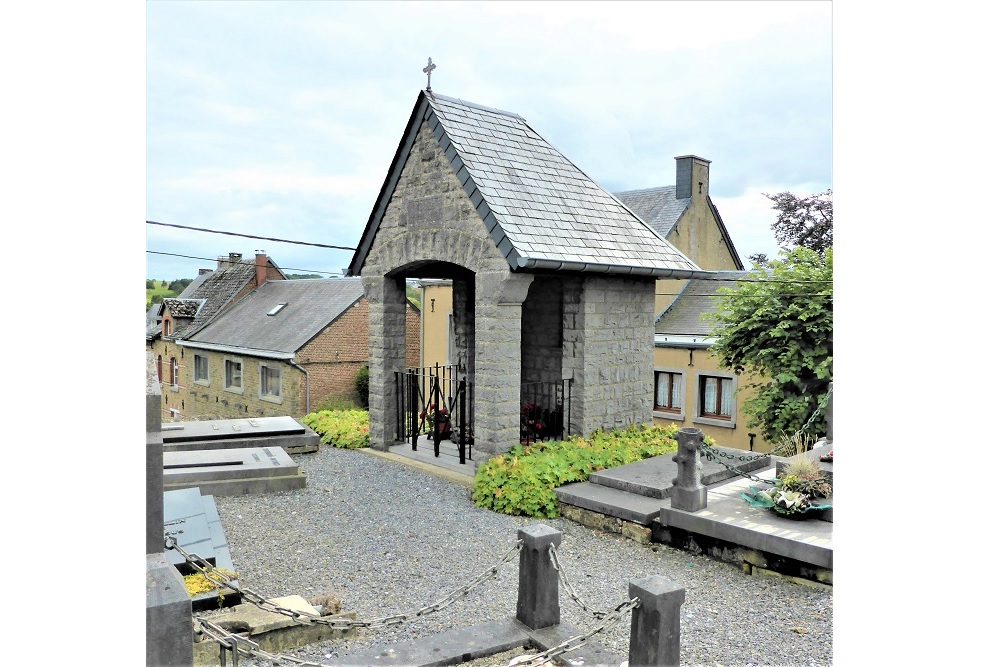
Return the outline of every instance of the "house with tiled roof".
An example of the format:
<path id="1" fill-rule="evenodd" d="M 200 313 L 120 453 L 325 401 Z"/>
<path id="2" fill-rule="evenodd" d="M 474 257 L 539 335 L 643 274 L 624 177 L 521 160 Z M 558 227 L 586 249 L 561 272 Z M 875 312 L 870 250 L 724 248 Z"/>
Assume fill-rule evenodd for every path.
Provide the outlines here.
<path id="1" fill-rule="evenodd" d="M 588 433 L 597 428 L 650 422 L 653 405 L 653 328 L 657 279 L 685 280 L 709 275 L 619 199 L 602 188 L 516 114 L 425 91 L 420 92 L 347 273 L 361 278 L 373 312 L 369 334 L 371 350 L 371 446 L 383 449 L 400 439 L 401 409 L 394 380 L 404 369 L 401 328 L 406 278 L 451 280 L 454 365 L 475 388 L 474 423 L 475 447 L 488 454 L 507 450 L 520 440 L 522 403 L 529 385 L 547 384 L 557 390 L 566 433 Z"/>
<path id="2" fill-rule="evenodd" d="M 284 273 L 263 251 L 258 251 L 252 260 L 243 260 L 241 252 L 218 257 L 215 269 L 201 269 L 198 275 L 177 298 L 164 299 L 156 308 L 155 316 L 147 315 L 147 346 L 155 356 L 158 377 L 163 386 L 163 420 L 185 418 L 186 400 L 182 395 L 183 379 L 192 371 L 184 349 L 177 344 L 206 326 L 229 306 L 269 280 L 286 280 Z M 159 321 L 159 332 L 151 332 L 150 320 Z"/>
<path id="3" fill-rule="evenodd" d="M 314 279 L 266 281 L 214 317 L 210 322 L 177 342 L 190 372 L 182 375 L 180 393 L 184 415 L 189 419 L 214 419 L 287 415 L 299 418 L 330 397 L 348 397 L 354 393 L 356 374 L 368 361 L 367 335 L 368 309 L 359 278 Z M 409 363 L 417 364 L 419 349 L 417 308 L 408 306 Z"/>
<path id="4" fill-rule="evenodd" d="M 739 375 L 720 367 L 717 360 L 709 351 L 714 339 L 711 334 L 711 322 L 704 316 L 717 310 L 720 289 L 736 287 L 738 281 L 749 279 L 750 273 L 746 271 L 718 271 L 711 279 L 697 278 L 687 282 L 673 301 L 657 315 L 655 326 L 654 389 L 653 423 L 676 423 L 682 427 L 696 427 L 726 446 L 757 451 L 769 451 L 772 445 L 748 428 L 740 407 L 747 396 L 740 392 L 754 377 L 745 374 Z"/>

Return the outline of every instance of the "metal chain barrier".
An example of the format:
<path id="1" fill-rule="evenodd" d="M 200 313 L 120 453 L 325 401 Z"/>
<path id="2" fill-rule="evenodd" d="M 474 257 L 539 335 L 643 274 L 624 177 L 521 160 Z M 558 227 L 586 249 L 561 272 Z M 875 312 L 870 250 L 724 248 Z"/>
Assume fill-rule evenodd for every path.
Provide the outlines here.
<path id="1" fill-rule="evenodd" d="M 617 606 L 614 610 L 604 613 L 604 621 L 587 632 L 570 638 L 546 651 L 512 661 L 511 665 L 521 667 L 537 667 L 558 656 L 581 647 L 594 635 L 607 631 L 619 623 L 626 615 L 639 606 L 639 598 L 635 597 Z"/>
<path id="2" fill-rule="evenodd" d="M 204 618 L 195 619 L 200 624 L 196 631 L 204 634 L 220 644 L 220 665 L 225 665 L 224 652 L 228 650 L 233 654 L 233 667 L 237 667 L 240 654 L 250 657 L 260 658 L 273 664 L 280 662 L 289 662 L 310 667 L 330 667 L 323 664 L 304 660 L 283 654 L 271 654 L 261 649 L 259 644 L 239 635 L 230 633 L 214 623 Z"/>
<path id="3" fill-rule="evenodd" d="M 745 462 L 758 460 L 766 457 L 770 455 L 746 456 L 739 456 L 726 453 L 708 445 L 703 442 L 698 448 L 699 452 L 709 461 L 715 461 L 730 471 L 738 475 L 746 478 L 752 481 L 771 484 L 777 480 L 771 479 L 765 479 L 741 470 L 737 467 L 728 464 L 723 458 Z"/>
<path id="4" fill-rule="evenodd" d="M 327 619 L 310 615 L 297 610 L 284 608 L 266 599 L 262 596 L 235 583 L 236 578 L 216 568 L 210 563 L 196 554 L 190 554 L 178 545 L 175 538 L 167 536 L 165 542 L 166 548 L 175 550 L 183 556 L 188 563 L 211 582 L 239 593 L 248 601 L 259 608 L 286 616 L 303 625 L 325 625 L 336 629 L 369 628 L 400 624 L 445 608 L 467 594 L 476 587 L 497 575 L 499 568 L 517 556 L 523 544 L 523 540 L 517 540 L 499 562 L 484 571 L 468 584 L 455 590 L 437 602 L 410 612 L 366 620 L 357 620 L 345 618 Z"/>
<path id="5" fill-rule="evenodd" d="M 560 565 L 557 550 L 555 544 L 549 544 L 549 555 L 550 561 L 558 573 L 560 582 L 567 593 L 572 600 L 585 611 L 589 613 L 599 620 L 603 618 L 610 612 L 602 612 L 593 610 L 586 605 L 575 591 L 567 576 L 565 571 Z"/>

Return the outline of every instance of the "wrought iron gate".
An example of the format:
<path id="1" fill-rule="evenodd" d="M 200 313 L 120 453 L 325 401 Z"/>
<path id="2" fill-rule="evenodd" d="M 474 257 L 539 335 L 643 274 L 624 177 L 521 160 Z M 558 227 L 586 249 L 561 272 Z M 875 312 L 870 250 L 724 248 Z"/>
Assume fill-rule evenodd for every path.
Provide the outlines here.
<path id="1" fill-rule="evenodd" d="M 436 365 L 432 367 L 414 368 L 395 373 L 395 390 L 397 409 L 396 440 L 411 443 L 413 451 L 417 451 L 419 438 L 423 436 L 433 442 L 434 457 L 440 456 L 440 446 L 442 441 L 454 443 L 458 449 L 459 463 L 465 464 L 467 458 L 471 460 L 473 440 L 473 388 L 457 365 Z"/>

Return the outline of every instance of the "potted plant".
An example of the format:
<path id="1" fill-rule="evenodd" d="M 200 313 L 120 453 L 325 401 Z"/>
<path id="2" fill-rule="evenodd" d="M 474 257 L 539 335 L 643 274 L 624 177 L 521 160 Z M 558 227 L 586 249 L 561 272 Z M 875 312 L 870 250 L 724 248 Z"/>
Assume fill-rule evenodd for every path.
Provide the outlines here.
<path id="1" fill-rule="evenodd" d="M 809 512 L 831 508 L 830 504 L 822 503 L 819 499 L 832 496 L 832 486 L 827 478 L 822 473 L 817 462 L 800 455 L 792 459 L 772 487 L 761 489 L 751 486 L 752 494 L 742 493 L 741 495 L 751 506 L 769 509 L 781 516 L 794 519 L 809 518 Z"/>
<path id="2" fill-rule="evenodd" d="M 443 406 L 440 407 L 435 403 L 428 405 L 427 409 L 419 414 L 419 418 L 426 423 L 431 427 L 431 431 L 428 435 L 428 439 L 433 439 L 433 434 L 434 424 L 437 423 L 437 430 L 441 438 L 449 438 L 451 434 L 450 417 L 447 408 Z"/>

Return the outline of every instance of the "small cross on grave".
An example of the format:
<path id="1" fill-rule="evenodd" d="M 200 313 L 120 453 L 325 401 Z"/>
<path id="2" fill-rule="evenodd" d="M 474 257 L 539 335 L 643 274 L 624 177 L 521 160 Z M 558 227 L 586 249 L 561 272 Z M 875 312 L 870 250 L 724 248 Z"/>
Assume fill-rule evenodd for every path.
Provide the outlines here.
<path id="1" fill-rule="evenodd" d="M 436 65 L 432 63 L 431 57 L 428 57 L 427 66 L 424 67 L 422 71 L 427 74 L 427 92 L 431 92 L 431 74 L 434 69 L 436 69 Z"/>

